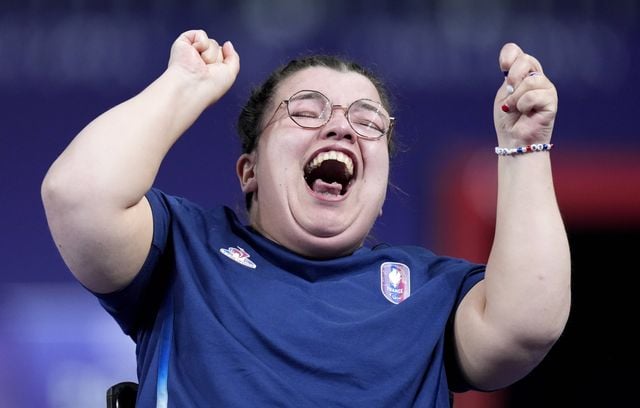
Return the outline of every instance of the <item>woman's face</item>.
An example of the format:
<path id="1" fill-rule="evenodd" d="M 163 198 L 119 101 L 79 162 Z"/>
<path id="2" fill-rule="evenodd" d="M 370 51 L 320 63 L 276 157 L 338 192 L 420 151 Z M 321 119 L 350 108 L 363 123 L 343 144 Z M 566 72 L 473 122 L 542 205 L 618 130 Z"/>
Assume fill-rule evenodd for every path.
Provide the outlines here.
<path id="1" fill-rule="evenodd" d="M 304 129 L 295 124 L 287 114 L 286 105 L 281 102 L 301 90 L 316 90 L 327 96 L 333 105 L 349 106 L 352 102 L 364 98 L 380 102 L 380 97 L 374 85 L 363 75 L 352 72 L 341 72 L 325 67 L 310 67 L 297 72 L 278 85 L 274 99 L 275 103 L 264 115 L 268 119 L 275 109 L 275 113 L 262 133 L 257 147 L 253 153 L 241 156 L 238 162 L 238 173 L 245 193 L 254 192 L 250 216 L 252 225 L 266 237 L 304 256 L 315 258 L 329 258 L 348 254 L 360 247 L 380 213 L 385 199 L 389 169 L 389 159 L 386 135 L 376 141 L 359 138 L 346 119 L 345 110 L 336 108 L 329 122 L 317 129 Z"/>

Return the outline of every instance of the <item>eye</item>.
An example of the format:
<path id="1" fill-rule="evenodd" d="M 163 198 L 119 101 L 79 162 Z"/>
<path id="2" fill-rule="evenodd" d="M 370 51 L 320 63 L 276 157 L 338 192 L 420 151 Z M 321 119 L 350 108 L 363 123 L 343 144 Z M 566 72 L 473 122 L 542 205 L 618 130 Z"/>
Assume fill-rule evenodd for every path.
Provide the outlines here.
<path id="1" fill-rule="evenodd" d="M 371 132 L 372 131 L 382 134 L 385 132 L 388 127 L 389 118 L 385 116 L 380 105 L 364 100 L 362 100 L 355 103 L 351 108 L 349 114 L 351 123 L 359 131 Z"/>
<path id="2" fill-rule="evenodd" d="M 288 107 L 289 115 L 296 118 L 308 118 L 315 119 L 322 118 L 326 112 L 327 104 L 325 100 L 313 94 L 303 94 L 289 100 Z"/>
<path id="3" fill-rule="evenodd" d="M 384 118 L 374 113 L 369 111 L 370 112 L 355 112 L 350 115 L 350 120 L 353 126 L 360 128 L 365 128 L 374 130 L 379 132 L 384 133 L 387 127 Z"/>
<path id="4" fill-rule="evenodd" d="M 319 113 L 315 111 L 303 110 L 291 110 L 290 108 L 290 115 L 297 118 L 319 118 L 320 114 Z"/>
<path id="5" fill-rule="evenodd" d="M 369 117 L 365 118 L 361 117 L 357 117 L 352 119 L 355 125 L 362 126 L 380 131 L 380 132 L 384 132 L 385 128 L 382 118 L 378 117 Z"/>

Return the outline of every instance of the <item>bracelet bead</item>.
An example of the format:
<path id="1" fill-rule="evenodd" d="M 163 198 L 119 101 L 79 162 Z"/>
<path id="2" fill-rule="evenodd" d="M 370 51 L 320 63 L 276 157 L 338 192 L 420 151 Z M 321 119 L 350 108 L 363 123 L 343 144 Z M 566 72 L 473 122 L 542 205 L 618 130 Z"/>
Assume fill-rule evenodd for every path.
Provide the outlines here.
<path id="1" fill-rule="evenodd" d="M 495 153 L 500 156 L 515 155 L 533 152 L 550 151 L 554 144 L 540 143 L 542 144 L 534 144 L 512 148 L 495 147 Z"/>

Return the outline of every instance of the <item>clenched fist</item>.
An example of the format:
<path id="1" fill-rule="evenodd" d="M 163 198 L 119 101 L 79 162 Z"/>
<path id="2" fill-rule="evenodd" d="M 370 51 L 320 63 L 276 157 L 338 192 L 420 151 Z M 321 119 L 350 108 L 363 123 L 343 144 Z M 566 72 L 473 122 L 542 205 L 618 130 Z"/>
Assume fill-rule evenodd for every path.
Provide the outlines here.
<path id="1" fill-rule="evenodd" d="M 208 99 L 209 104 L 215 102 L 226 93 L 233 83 L 239 71 L 239 57 L 231 42 L 227 41 L 221 46 L 214 40 L 209 38 L 206 32 L 202 30 L 190 30 L 181 34 L 172 45 L 170 57 L 168 65 L 170 70 L 179 70 L 190 79 L 196 81 L 198 94 Z"/>
<path id="2" fill-rule="evenodd" d="M 494 120 L 499 146 L 508 148 L 525 145 L 543 143 L 549 143 L 551 137 L 557 110 L 558 99 L 555 87 L 551 81 L 544 75 L 542 67 L 538 60 L 532 56 L 527 54 L 516 44 L 508 43 L 503 46 L 499 56 L 499 64 L 501 69 L 505 74 L 505 80 L 502 86 L 497 91 L 494 104 Z"/>

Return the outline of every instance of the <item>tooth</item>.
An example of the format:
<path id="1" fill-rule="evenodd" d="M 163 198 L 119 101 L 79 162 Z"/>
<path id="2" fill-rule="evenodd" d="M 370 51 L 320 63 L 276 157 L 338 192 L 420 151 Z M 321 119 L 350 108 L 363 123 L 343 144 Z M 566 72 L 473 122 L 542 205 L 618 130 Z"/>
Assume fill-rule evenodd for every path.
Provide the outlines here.
<path id="1" fill-rule="evenodd" d="M 329 151 L 320 153 L 310 162 L 307 168 L 309 172 L 310 171 L 320 166 L 324 161 L 329 160 L 335 160 L 340 162 L 345 165 L 349 175 L 353 175 L 354 165 L 352 159 L 348 156 L 342 152 L 336 151 Z"/>

